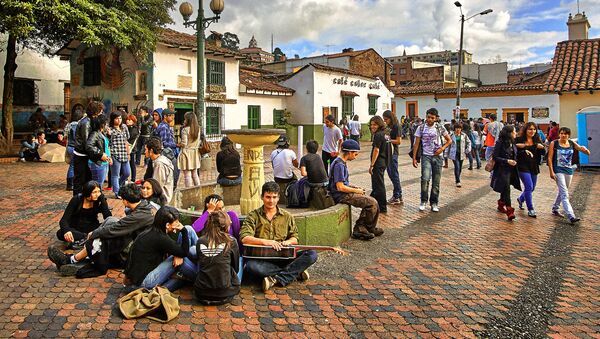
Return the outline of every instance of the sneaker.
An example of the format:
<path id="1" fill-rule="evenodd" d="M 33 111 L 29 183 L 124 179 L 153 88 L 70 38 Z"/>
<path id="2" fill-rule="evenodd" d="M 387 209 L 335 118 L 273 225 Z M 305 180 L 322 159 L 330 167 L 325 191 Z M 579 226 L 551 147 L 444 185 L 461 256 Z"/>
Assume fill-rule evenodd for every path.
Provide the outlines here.
<path id="1" fill-rule="evenodd" d="M 518 205 L 520 210 L 524 210 L 523 203 L 524 203 L 523 200 L 522 200 L 519 198 L 517 198 Z M 534 213 L 535 215 L 535 212 Z"/>
<path id="2" fill-rule="evenodd" d="M 63 265 L 59 268 L 59 271 L 62 276 L 75 276 L 78 270 L 86 265 L 86 263 L 82 262 L 78 262 L 76 263 L 71 263 Z"/>
<path id="3" fill-rule="evenodd" d="M 456 182 L 456 187 L 460 188 L 461 187 L 462 187 L 461 183 L 459 181 L 457 184 Z"/>
<path id="4" fill-rule="evenodd" d="M 439 212 L 439 208 L 437 204 L 432 204 L 431 207 L 431 211 L 434 212 Z"/>
<path id="5" fill-rule="evenodd" d="M 374 234 L 369 232 L 364 226 L 357 226 L 359 227 L 355 227 L 352 234 L 352 238 L 362 240 L 370 240 L 374 238 L 375 236 Z"/>
<path id="6" fill-rule="evenodd" d="M 310 279 L 310 275 L 308 271 L 306 270 L 304 271 L 300 274 L 300 275 L 298 279 L 300 281 L 308 281 Z"/>
<path id="7" fill-rule="evenodd" d="M 473 167 L 468 167 L 468 170 L 473 170 Z"/>
<path id="8" fill-rule="evenodd" d="M 277 282 L 274 277 L 269 276 L 263 278 L 262 287 L 263 292 L 265 292 L 272 288 Z"/>
<path id="9" fill-rule="evenodd" d="M 384 230 L 380 228 L 376 227 L 369 232 L 371 233 L 375 236 L 381 236 L 384 232 Z"/>
<path id="10" fill-rule="evenodd" d="M 389 199 L 387 203 L 391 205 L 395 205 L 402 204 L 403 202 L 402 198 L 400 197 L 396 198 L 392 197 L 393 198 Z"/>
<path id="11" fill-rule="evenodd" d="M 23 158 L 21 158 L 17 161 L 20 162 L 24 162 L 27 161 Z"/>
<path id="12" fill-rule="evenodd" d="M 537 216 L 535 210 L 531 209 L 533 210 L 528 210 L 528 216 L 534 218 L 538 217 Z"/>
<path id="13" fill-rule="evenodd" d="M 579 222 L 582 219 L 575 217 L 573 217 L 569 219 L 571 224 L 575 224 Z"/>
<path id="14" fill-rule="evenodd" d="M 557 210 L 553 209 L 552 211 L 552 215 L 555 216 L 560 217 L 564 217 L 564 215 Z"/>
<path id="15" fill-rule="evenodd" d="M 426 202 L 421 202 L 420 207 L 419 205 L 419 209 L 420 211 L 424 211 L 426 208 Z"/>
<path id="16" fill-rule="evenodd" d="M 66 249 L 71 249 L 75 251 L 79 251 L 83 249 L 86 240 L 84 239 L 82 239 L 68 244 Z"/>
<path id="17" fill-rule="evenodd" d="M 70 258 L 68 255 L 61 251 L 58 247 L 54 246 L 49 246 L 47 250 L 47 254 L 50 260 L 56 265 L 57 269 L 59 269 L 64 265 L 69 264 L 71 263 Z"/>

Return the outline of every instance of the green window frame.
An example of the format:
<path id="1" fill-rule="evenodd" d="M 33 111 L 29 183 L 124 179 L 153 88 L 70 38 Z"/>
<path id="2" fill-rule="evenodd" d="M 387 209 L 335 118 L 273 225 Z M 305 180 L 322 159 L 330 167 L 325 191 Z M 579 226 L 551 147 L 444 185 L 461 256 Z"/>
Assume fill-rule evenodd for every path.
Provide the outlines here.
<path id="1" fill-rule="evenodd" d="M 347 117 L 345 116 L 350 116 L 353 114 L 354 110 L 354 97 L 352 96 L 342 96 L 342 116 Z"/>
<path id="2" fill-rule="evenodd" d="M 206 135 L 216 135 L 220 134 L 221 127 L 220 124 L 220 107 L 206 107 Z"/>
<path id="3" fill-rule="evenodd" d="M 377 99 L 379 99 L 375 96 L 369 96 L 368 98 L 368 102 L 369 106 L 368 109 L 369 115 L 375 115 L 377 112 Z"/>
<path id="4" fill-rule="evenodd" d="M 206 77 L 208 85 L 218 85 L 225 86 L 225 63 L 221 61 L 217 61 L 208 59 L 207 62 L 207 73 Z"/>
<path id="5" fill-rule="evenodd" d="M 248 108 L 248 129 L 259 129 L 260 127 L 260 116 L 261 106 L 249 105 Z"/>
<path id="6" fill-rule="evenodd" d="M 281 125 L 281 122 L 284 116 L 284 110 L 281 110 L 273 109 L 273 126 L 277 126 Z"/>

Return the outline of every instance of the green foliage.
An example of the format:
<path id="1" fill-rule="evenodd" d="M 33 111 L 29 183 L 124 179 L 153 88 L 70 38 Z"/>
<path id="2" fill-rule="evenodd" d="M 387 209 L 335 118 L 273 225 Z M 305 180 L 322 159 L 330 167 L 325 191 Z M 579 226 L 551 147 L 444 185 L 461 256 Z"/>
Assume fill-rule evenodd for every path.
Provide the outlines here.
<path id="1" fill-rule="evenodd" d="M 67 1 L 59 0 L 0 0 L 0 33 L 8 33 L 14 35 L 20 45 L 26 46 L 48 54 L 63 46 L 73 39 L 78 40 L 85 44 L 106 48 L 114 46 L 124 49 L 129 49 L 140 60 L 144 60 L 146 55 L 154 50 L 158 31 L 167 24 L 172 23 L 169 12 L 176 5 L 176 0 L 71 0 Z"/>
<path id="2" fill-rule="evenodd" d="M 230 49 L 235 51 L 239 51 L 239 39 L 237 35 L 233 33 L 227 32 L 223 34 L 222 41 L 222 47 Z"/>

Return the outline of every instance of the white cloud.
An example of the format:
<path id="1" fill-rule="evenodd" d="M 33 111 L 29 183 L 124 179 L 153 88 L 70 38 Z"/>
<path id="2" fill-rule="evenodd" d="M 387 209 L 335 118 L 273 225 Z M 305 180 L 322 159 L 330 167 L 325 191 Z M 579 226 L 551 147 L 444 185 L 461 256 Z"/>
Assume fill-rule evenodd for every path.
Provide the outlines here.
<path id="1" fill-rule="evenodd" d="M 238 34 L 242 48 L 246 45 L 253 34 L 262 48 L 269 51 L 272 33 L 275 40 L 275 46 L 280 47 L 289 56 L 296 54 L 306 56 L 338 51 L 346 47 L 358 49 L 372 47 L 385 56 L 400 55 L 406 48 L 407 54 L 445 49 L 457 50 L 459 45 L 460 25 L 460 13 L 451 0 L 424 0 L 417 2 L 400 0 L 226 0 L 222 18 L 218 24 L 213 24 L 209 29 L 223 32 L 228 31 Z M 557 42 L 566 39 L 566 24 L 559 30 L 544 30 L 544 20 L 567 19 L 568 12 L 577 12 L 573 1 L 563 1 L 557 6 L 539 10 L 532 10 L 548 2 L 537 0 L 509 0 L 498 2 L 478 0 L 463 0 L 463 10 L 467 17 L 492 6 L 494 12 L 484 16 L 476 16 L 465 23 L 464 47 L 474 54 L 475 61 L 481 62 L 500 57 L 512 64 L 525 64 L 531 61 L 549 60 L 551 55 L 535 55 L 534 49 L 553 47 Z M 589 8 L 588 16 L 592 25 L 600 23 L 600 12 L 591 10 L 600 7 L 600 0 L 582 1 L 582 9 Z M 174 12 L 174 20 L 181 22 L 180 15 Z M 211 12 L 206 4 L 207 16 Z M 182 29 L 180 24 L 174 28 Z"/>

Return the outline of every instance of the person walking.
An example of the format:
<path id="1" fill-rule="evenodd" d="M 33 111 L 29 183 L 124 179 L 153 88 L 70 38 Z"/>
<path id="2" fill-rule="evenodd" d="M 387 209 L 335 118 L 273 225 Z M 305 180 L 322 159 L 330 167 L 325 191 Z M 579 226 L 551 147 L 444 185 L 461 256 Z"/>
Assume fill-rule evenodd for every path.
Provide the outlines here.
<path id="1" fill-rule="evenodd" d="M 462 167 L 464 159 L 470 154 L 472 148 L 470 139 L 466 133 L 462 132 L 463 124 L 459 122 L 453 126 L 453 130 L 451 134 L 450 133 L 451 144 L 449 148 L 448 155 L 449 159 L 453 161 L 454 166 L 454 170 L 455 180 L 456 187 L 461 187 L 461 179 Z"/>
<path id="2" fill-rule="evenodd" d="M 537 181 L 537 177 L 540 172 L 539 166 L 542 157 L 545 152 L 545 147 L 538 134 L 536 124 L 532 122 L 529 122 L 524 125 L 515 141 L 517 148 L 517 167 L 520 179 L 524 187 L 522 194 L 517 199 L 519 209 L 523 210 L 523 203 L 526 202 L 529 217 L 536 218 L 536 213 L 533 204 L 533 192 L 535 189 Z"/>
<path id="3" fill-rule="evenodd" d="M 185 188 L 186 187 L 200 186 L 200 180 L 198 176 L 198 170 L 200 167 L 201 162 L 198 150 L 200 138 L 199 126 L 196 115 L 192 112 L 187 112 L 184 116 L 184 122 L 183 127 L 181 130 L 181 141 L 178 146 L 181 150 L 177 161 L 179 169 L 183 171 Z"/>
<path id="4" fill-rule="evenodd" d="M 415 132 L 415 139 L 412 156 L 413 160 L 413 167 L 418 168 L 418 160 L 419 149 L 422 149 L 421 164 L 421 190 L 419 211 L 424 211 L 429 200 L 432 212 L 439 212 L 438 206 L 441 176 L 443 161 L 443 152 L 452 142 L 445 128 L 438 123 L 439 114 L 436 108 L 431 108 L 427 111 L 426 122 L 417 128 Z M 431 180 L 431 193 L 429 196 L 429 184 Z"/>
<path id="5" fill-rule="evenodd" d="M 151 135 L 152 129 L 152 125 L 154 121 L 153 116 L 149 114 L 149 110 L 147 106 L 141 106 L 138 111 L 139 115 L 139 119 L 137 119 L 137 127 L 139 131 L 139 138 L 135 148 L 135 162 L 139 167 L 141 164 L 141 156 L 144 152 L 144 146 L 147 141 Z M 132 165 L 132 175 L 134 170 Z"/>
<path id="6" fill-rule="evenodd" d="M 388 200 L 388 204 L 394 205 L 403 203 L 402 196 L 402 190 L 401 186 L 398 166 L 399 146 L 401 144 L 400 125 L 396 116 L 392 111 L 386 110 L 382 115 L 384 121 L 389 129 L 389 142 L 392 149 L 391 159 L 388 159 L 387 173 L 393 185 L 393 194 L 390 200 Z"/>
<path id="7" fill-rule="evenodd" d="M 86 151 L 89 156 L 88 166 L 91 173 L 91 178 L 97 182 L 101 188 L 107 176 L 108 166 L 112 164 L 112 160 L 109 145 L 109 140 L 107 136 L 107 119 L 105 115 L 99 115 L 92 119 L 91 128 L 91 132 L 86 144 Z"/>
<path id="8" fill-rule="evenodd" d="M 372 189 L 371 196 L 377 200 L 380 213 L 387 213 L 387 206 L 385 185 L 384 178 L 384 174 L 388 165 L 389 160 L 391 157 L 391 153 L 385 133 L 385 123 L 380 116 L 374 116 L 369 120 L 370 129 L 373 137 L 372 152 L 371 150 L 369 173 L 371 176 L 371 181 Z"/>
<path id="9" fill-rule="evenodd" d="M 566 214 L 572 224 L 579 222 L 580 218 L 576 217 L 569 200 L 569 193 L 568 189 L 571 183 L 573 175 L 578 163 L 578 152 L 581 152 L 589 156 L 591 151 L 584 146 L 581 146 L 575 142 L 570 140 L 571 130 L 567 127 L 561 127 L 558 133 L 558 139 L 550 143 L 548 154 L 548 162 L 550 175 L 551 179 L 555 180 L 558 188 L 558 193 L 552 208 L 552 214 L 556 216 L 562 216 L 559 209 L 561 203 Z"/>
<path id="10" fill-rule="evenodd" d="M 134 182 L 136 181 L 137 170 L 136 165 L 137 164 L 136 160 L 138 143 L 142 142 L 141 138 L 139 134 L 139 126 L 137 123 L 137 117 L 133 114 L 128 114 L 126 120 L 126 125 L 129 133 L 129 137 L 128 141 L 130 153 L 129 159 L 129 163 L 131 175 L 131 181 Z"/>
<path id="11" fill-rule="evenodd" d="M 510 189 L 511 185 L 520 191 L 521 189 L 517 167 L 517 149 L 514 142 L 516 135 L 515 128 L 511 124 L 503 127 L 497 139 L 494 149 L 493 157 L 495 164 L 492 174 L 491 185 L 494 191 L 500 193 L 500 198 L 498 201 L 498 211 L 506 214 L 509 221 L 515 219 L 514 209 L 511 204 Z"/>
<path id="12" fill-rule="evenodd" d="M 109 131 L 110 141 L 109 145 L 112 158 L 112 162 L 110 166 L 111 177 L 110 178 L 115 198 L 119 198 L 119 188 L 125 184 L 131 173 L 129 162 L 130 150 L 128 141 L 129 139 L 129 130 L 122 120 L 122 115 L 119 111 L 111 113 L 110 118 Z"/>
<path id="13" fill-rule="evenodd" d="M 359 116 L 355 114 L 352 119 L 348 124 L 350 132 L 350 138 L 358 142 L 360 139 L 362 133 L 361 130 L 361 125 L 359 121 Z"/>
<path id="14" fill-rule="evenodd" d="M 499 134 L 503 127 L 503 123 L 496 121 L 496 114 L 490 114 L 489 118 L 490 122 L 484 126 L 483 134 L 486 135 L 485 144 L 486 148 L 485 149 L 485 158 L 487 162 L 493 155 L 495 144 Z"/>
<path id="15" fill-rule="evenodd" d="M 472 133 L 472 128 L 471 124 L 468 120 L 464 120 L 461 125 L 462 125 L 462 133 L 464 133 L 469 140 L 471 146 L 470 150 L 466 155 L 466 156 L 469 161 L 469 165 L 468 170 L 473 170 L 473 168 L 474 158 L 472 153 L 473 149 L 474 139 Z"/>
<path id="16" fill-rule="evenodd" d="M 472 135 L 473 144 L 472 144 L 474 156 L 477 165 L 476 169 L 480 169 L 481 167 L 481 158 L 482 138 L 482 134 L 480 124 L 476 123 L 473 124 L 473 129 L 471 133 Z"/>
<path id="17" fill-rule="evenodd" d="M 87 143 L 91 130 L 91 123 L 92 119 L 103 114 L 104 106 L 101 102 L 93 101 L 88 104 L 86 111 L 86 115 L 78 122 L 75 134 L 75 143 L 72 160 L 74 169 L 73 184 L 73 194 L 74 196 L 82 192 L 83 185 L 93 178 L 91 173 L 88 162 L 91 159 L 87 149 Z"/>
<path id="18" fill-rule="evenodd" d="M 324 138 L 322 149 L 322 159 L 326 170 L 329 174 L 329 168 L 330 164 L 339 154 L 341 145 L 343 141 L 343 137 L 340 128 L 335 125 L 335 116 L 331 115 L 326 116 L 323 128 L 323 132 Z"/>

